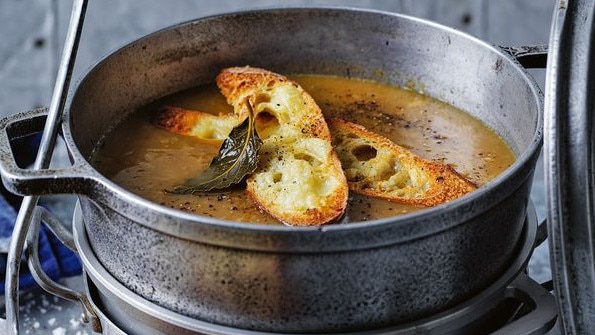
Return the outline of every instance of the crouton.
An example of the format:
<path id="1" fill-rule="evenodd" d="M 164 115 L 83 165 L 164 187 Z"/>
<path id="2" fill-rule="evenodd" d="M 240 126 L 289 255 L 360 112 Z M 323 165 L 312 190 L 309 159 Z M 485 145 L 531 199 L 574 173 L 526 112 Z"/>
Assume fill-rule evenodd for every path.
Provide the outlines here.
<path id="1" fill-rule="evenodd" d="M 260 208 L 282 222 L 290 225 L 305 226 L 323 225 L 341 218 L 347 208 L 348 186 L 338 157 L 331 144 L 331 136 L 327 125 L 320 109 L 311 96 L 301 88 L 299 84 L 281 75 L 262 69 L 250 67 L 234 67 L 222 70 L 216 79 L 216 83 L 239 119 L 244 119 L 248 109 L 246 99 L 250 104 L 255 115 L 256 130 L 263 143 L 259 153 L 259 167 L 247 180 L 247 192 Z"/>
<path id="2" fill-rule="evenodd" d="M 170 132 L 182 135 L 191 136 L 206 140 L 223 140 L 227 138 L 232 129 L 238 124 L 238 119 L 236 115 L 232 114 L 221 114 L 217 115 L 195 110 L 191 110 L 177 107 L 166 106 L 161 111 L 158 118 L 155 123 L 159 126 Z"/>
<path id="3" fill-rule="evenodd" d="M 476 189 L 476 185 L 466 179 L 458 173 L 449 165 L 423 159 L 384 137 L 370 131 L 360 125 L 340 119 L 332 119 L 327 121 L 333 137 L 333 145 L 339 156 L 351 191 L 358 193 L 391 201 L 419 206 L 430 207 L 458 198 Z"/>

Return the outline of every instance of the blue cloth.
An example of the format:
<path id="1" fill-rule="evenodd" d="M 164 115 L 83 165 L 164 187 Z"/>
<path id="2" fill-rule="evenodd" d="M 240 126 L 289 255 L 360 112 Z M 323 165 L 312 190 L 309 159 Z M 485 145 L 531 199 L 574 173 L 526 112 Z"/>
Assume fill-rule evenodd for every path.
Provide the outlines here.
<path id="1" fill-rule="evenodd" d="M 39 257 L 42 268 L 51 279 L 56 280 L 62 277 L 67 277 L 81 274 L 82 268 L 78 255 L 63 245 L 53 233 L 42 223 L 39 236 Z M 12 234 L 19 206 L 20 198 L 16 197 L 8 192 L 0 182 L 0 239 L 7 241 Z M 26 290 L 31 289 L 38 286 L 29 271 L 26 263 L 22 263 L 19 279 L 19 290 Z M 4 295 L 5 291 L 6 263 L 6 254 L 0 254 L 0 295 Z M 25 151 L 30 153 L 34 150 L 30 149 Z"/>

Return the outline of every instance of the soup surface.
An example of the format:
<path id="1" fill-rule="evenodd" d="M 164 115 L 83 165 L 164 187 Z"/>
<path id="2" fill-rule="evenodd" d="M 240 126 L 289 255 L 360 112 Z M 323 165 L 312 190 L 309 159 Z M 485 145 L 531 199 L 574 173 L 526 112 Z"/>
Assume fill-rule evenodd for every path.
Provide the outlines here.
<path id="1" fill-rule="evenodd" d="M 468 114 L 449 105 L 413 91 L 371 81 L 318 75 L 292 76 L 316 101 L 326 117 L 339 117 L 362 125 L 425 158 L 449 164 L 465 177 L 480 186 L 492 179 L 513 163 L 515 158 L 507 143 L 481 122 Z M 184 211 L 226 220 L 256 223 L 279 224 L 275 219 L 260 211 L 248 197 L 241 186 L 232 189 L 197 195 L 178 195 L 165 192 L 204 171 L 218 151 L 221 142 L 173 134 L 157 127 L 153 123 L 163 105 L 174 106 L 214 113 L 232 113 L 232 108 L 214 85 L 207 85 L 188 90 L 163 98 L 140 109 L 116 127 L 105 139 L 93 156 L 94 166 L 104 175 L 130 191 L 159 204 Z M 357 222 L 393 216 L 423 209 L 350 193 L 347 212 L 342 222 Z"/>

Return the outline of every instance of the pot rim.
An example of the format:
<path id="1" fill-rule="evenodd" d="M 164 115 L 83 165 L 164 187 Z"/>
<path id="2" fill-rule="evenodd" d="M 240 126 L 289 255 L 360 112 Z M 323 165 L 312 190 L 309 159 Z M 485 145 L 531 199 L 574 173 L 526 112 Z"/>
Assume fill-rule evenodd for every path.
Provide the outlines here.
<path id="1" fill-rule="evenodd" d="M 461 31 L 431 21 L 402 14 L 362 8 L 333 6 L 296 7 L 290 6 L 274 6 L 212 15 L 190 20 L 163 28 L 134 40 L 114 50 L 90 67 L 73 87 L 69 95 L 65 117 L 62 123 L 63 137 L 74 160 L 84 161 L 96 175 L 89 178 L 109 192 L 122 199 L 165 216 L 166 220 L 158 220 L 150 224 L 138 222 L 148 227 L 172 235 L 184 234 L 186 230 L 183 225 L 208 226 L 226 231 L 236 231 L 262 233 L 270 233 L 275 235 L 298 234 L 312 236 L 351 233 L 355 230 L 376 230 L 391 226 L 407 233 L 406 241 L 435 234 L 464 222 L 478 215 L 481 211 L 494 206 L 514 191 L 519 184 L 514 180 L 524 180 L 523 171 L 529 163 L 533 167 L 543 142 L 543 94 L 532 76 L 511 56 L 499 48 L 482 40 Z M 479 47 L 487 49 L 509 62 L 531 89 L 531 95 L 535 98 L 536 120 L 535 130 L 530 144 L 518 156 L 512 165 L 496 177 L 473 192 L 454 200 L 431 208 L 387 218 L 343 224 L 331 224 L 315 227 L 298 227 L 294 226 L 248 223 L 225 220 L 185 212 L 156 204 L 123 188 L 98 172 L 89 161 L 88 157 L 83 156 L 79 150 L 70 130 L 72 113 L 70 108 L 79 87 L 89 75 L 98 69 L 101 64 L 110 60 L 112 56 L 165 31 L 201 22 L 228 17 L 273 11 L 313 11 L 359 12 L 375 15 L 389 16 L 424 25 L 468 40 Z M 489 201 L 484 201 L 495 189 L 499 189 L 498 197 L 489 196 Z"/>

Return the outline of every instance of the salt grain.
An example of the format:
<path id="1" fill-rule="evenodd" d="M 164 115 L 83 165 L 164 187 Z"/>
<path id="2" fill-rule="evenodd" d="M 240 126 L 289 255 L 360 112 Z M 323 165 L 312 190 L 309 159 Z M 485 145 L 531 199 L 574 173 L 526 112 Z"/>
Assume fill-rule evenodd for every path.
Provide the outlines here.
<path id="1" fill-rule="evenodd" d="M 62 327 L 57 327 L 59 328 L 55 328 L 52 332 L 52 335 L 65 335 L 66 333 L 66 329 Z"/>
<path id="2" fill-rule="evenodd" d="M 49 326 L 53 326 L 55 324 L 56 320 L 56 318 L 52 318 L 47 321 L 47 322 Z"/>
<path id="3" fill-rule="evenodd" d="M 76 328 L 79 327 L 80 323 L 80 321 L 75 319 L 71 319 L 70 322 L 70 324 L 72 328 Z"/>

